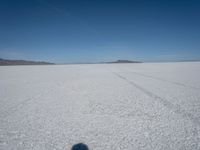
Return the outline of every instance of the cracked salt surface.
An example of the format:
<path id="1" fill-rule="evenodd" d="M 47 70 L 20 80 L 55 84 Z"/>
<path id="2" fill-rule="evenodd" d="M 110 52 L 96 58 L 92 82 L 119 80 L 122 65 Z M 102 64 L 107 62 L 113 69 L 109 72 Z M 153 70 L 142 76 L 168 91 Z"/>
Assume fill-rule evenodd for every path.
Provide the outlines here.
<path id="1" fill-rule="evenodd" d="M 10 150 L 14 149 L 21 150 L 69 150 L 73 144 L 81 142 L 85 143 L 93 150 L 131 150 L 135 149 L 148 150 L 162 150 L 160 149 L 172 150 L 177 149 L 196 150 L 200 150 L 200 62 L 186 62 L 182 63 L 153 63 L 131 64 L 69 65 L 31 66 L 16 66 L 0 67 L 0 150 Z"/>

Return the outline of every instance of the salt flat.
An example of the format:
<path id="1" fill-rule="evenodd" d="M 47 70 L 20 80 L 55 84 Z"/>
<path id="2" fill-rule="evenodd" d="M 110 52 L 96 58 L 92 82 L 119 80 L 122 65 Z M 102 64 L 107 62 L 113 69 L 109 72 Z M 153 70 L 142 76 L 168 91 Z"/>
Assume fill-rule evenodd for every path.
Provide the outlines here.
<path id="1" fill-rule="evenodd" d="M 152 63 L 130 64 L 101 64 L 79 65 L 59 65 L 37 66 L 4 66 L 0 67 L 0 150 L 11 150 L 15 149 L 20 150 L 70 150 L 72 145 L 81 142 L 85 143 L 93 150 L 176 150 L 200 150 L 200 62 L 180 62 L 178 63 Z"/>

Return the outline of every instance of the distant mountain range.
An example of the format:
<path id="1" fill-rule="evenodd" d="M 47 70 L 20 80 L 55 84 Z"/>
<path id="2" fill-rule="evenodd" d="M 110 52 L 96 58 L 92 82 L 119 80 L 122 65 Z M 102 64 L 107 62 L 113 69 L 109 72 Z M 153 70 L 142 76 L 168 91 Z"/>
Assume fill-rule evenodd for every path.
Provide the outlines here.
<path id="1" fill-rule="evenodd" d="M 0 57 L 0 66 L 4 66 L 15 65 L 50 65 L 55 63 L 53 63 L 42 61 L 34 61 L 22 60 L 18 60 L 2 59 Z M 107 62 L 91 63 L 71 63 L 73 64 L 104 64 L 119 63 L 142 63 L 139 61 L 123 60 L 116 60 L 118 61 Z M 69 64 L 70 64 L 70 63 L 66 63 Z"/>
<path id="2" fill-rule="evenodd" d="M 15 65 L 46 65 L 55 64 L 53 63 L 41 61 L 34 61 L 20 60 L 16 60 L 2 59 L 0 57 L 0 66 Z"/>

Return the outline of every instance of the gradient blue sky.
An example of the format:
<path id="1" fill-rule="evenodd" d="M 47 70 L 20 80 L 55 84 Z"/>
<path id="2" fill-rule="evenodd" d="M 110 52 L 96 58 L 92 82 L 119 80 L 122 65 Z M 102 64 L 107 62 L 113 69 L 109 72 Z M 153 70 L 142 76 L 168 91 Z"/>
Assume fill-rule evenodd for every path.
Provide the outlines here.
<path id="1" fill-rule="evenodd" d="M 119 59 L 125 59 L 147 61 L 168 61 L 191 60 L 200 59 L 200 0 L 107 0 L 0 0 L 0 58 L 15 59 L 41 60 L 59 63 L 76 62 L 88 62 L 111 61 Z"/>

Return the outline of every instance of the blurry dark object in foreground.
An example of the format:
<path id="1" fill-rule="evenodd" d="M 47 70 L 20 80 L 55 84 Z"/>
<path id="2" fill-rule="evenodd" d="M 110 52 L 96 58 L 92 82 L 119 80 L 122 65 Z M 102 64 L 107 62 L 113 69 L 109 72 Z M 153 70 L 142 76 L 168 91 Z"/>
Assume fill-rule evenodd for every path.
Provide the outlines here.
<path id="1" fill-rule="evenodd" d="M 89 150 L 88 146 L 87 145 L 82 143 L 78 143 L 78 144 L 73 145 L 71 150 Z"/>

